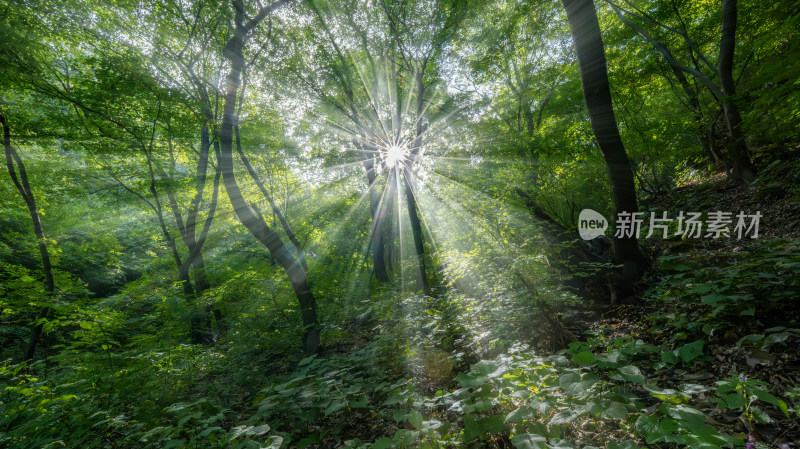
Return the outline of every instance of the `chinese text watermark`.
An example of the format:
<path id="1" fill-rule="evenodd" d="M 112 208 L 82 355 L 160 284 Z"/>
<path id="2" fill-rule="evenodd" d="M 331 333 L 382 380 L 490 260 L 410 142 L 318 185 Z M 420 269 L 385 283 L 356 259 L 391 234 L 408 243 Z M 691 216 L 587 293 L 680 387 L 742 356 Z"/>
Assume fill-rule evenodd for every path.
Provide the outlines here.
<path id="1" fill-rule="evenodd" d="M 645 224 L 649 225 L 647 234 L 643 238 L 649 238 L 656 234 L 665 239 L 672 237 L 691 238 L 710 238 L 717 239 L 721 237 L 727 238 L 734 236 L 739 239 L 748 237 L 755 240 L 758 236 L 760 219 L 762 215 L 759 210 L 752 214 L 741 212 L 735 215 L 731 212 L 713 211 L 707 213 L 707 219 L 703 221 L 701 212 L 688 212 L 680 211 L 676 217 L 669 217 L 667 212 L 650 212 L 648 218 L 644 212 L 623 212 L 618 214 L 616 222 L 614 237 L 621 238 L 629 237 L 640 238 L 642 233 L 642 228 Z M 590 209 L 585 209 L 580 212 L 578 229 L 581 237 L 585 240 L 590 240 L 604 234 L 608 226 L 608 221 L 599 213 Z"/>

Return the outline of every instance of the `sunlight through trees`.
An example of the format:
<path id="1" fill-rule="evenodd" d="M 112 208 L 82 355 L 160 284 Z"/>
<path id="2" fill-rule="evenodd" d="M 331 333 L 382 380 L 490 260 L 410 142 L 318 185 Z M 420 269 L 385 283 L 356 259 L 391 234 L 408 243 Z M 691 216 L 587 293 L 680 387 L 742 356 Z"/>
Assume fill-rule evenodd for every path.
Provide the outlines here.
<path id="1" fill-rule="evenodd" d="M 5 162 L 0 179 L 0 447 L 162 448 L 489 448 L 790 447 L 798 438 L 800 394 L 794 369 L 798 366 L 798 262 L 800 84 L 800 9 L 794 2 L 646 0 L 0 0 L 0 114 Z M 749 235 L 725 216 L 760 220 L 761 230 Z M 685 216 L 698 226 L 696 235 L 685 232 Z"/>

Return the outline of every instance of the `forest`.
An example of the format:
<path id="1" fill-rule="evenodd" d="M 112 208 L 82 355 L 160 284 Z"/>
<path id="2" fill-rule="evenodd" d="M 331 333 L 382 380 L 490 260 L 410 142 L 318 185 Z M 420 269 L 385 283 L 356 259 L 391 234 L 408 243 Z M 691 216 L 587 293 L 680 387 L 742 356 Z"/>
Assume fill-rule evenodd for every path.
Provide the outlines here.
<path id="1" fill-rule="evenodd" d="M 520 449 L 755 448 L 800 449 L 800 0 L 742 0 L 0 0 L 0 119 L 4 156 L 0 176 L 0 447 L 18 449 L 516 448 Z"/>

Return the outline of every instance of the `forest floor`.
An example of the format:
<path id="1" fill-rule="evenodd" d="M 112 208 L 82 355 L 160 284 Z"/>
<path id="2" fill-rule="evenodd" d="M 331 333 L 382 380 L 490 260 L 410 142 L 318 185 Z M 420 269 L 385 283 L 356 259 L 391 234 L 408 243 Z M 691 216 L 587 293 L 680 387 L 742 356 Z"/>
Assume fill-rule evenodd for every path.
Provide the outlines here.
<path id="1" fill-rule="evenodd" d="M 732 212 L 734 217 L 740 211 L 750 214 L 758 212 L 762 214 L 758 239 L 797 239 L 800 235 L 800 159 L 788 162 L 778 161 L 764 170 L 759 180 L 750 185 L 734 182 L 721 173 L 694 183 L 679 187 L 668 192 L 648 197 L 643 203 L 652 210 L 669 212 L 673 218 L 679 211 L 690 212 L 704 212 L 715 211 Z M 703 239 L 690 242 L 696 247 L 727 247 L 734 251 L 739 242 L 735 239 Z M 652 252 L 659 249 L 651 244 L 647 249 Z M 654 240 L 647 242 L 658 242 Z"/>
<path id="2" fill-rule="evenodd" d="M 569 348 L 558 351 L 508 351 L 448 377 L 447 354 L 425 355 L 405 387 L 396 388 L 384 404 L 403 407 L 389 415 L 379 413 L 352 426 L 375 443 L 359 446 L 361 439 L 349 440 L 353 446 L 374 449 L 394 447 L 478 447 L 559 448 L 716 447 L 794 449 L 800 445 L 800 310 L 797 301 L 800 296 L 800 228 L 800 161 L 767 168 L 757 184 L 736 184 L 719 174 L 643 201 L 648 209 L 676 216 L 678 212 L 761 213 L 758 238 L 644 239 L 644 248 L 653 263 L 646 280 L 648 289 L 622 305 L 584 304 L 562 315 Z M 325 439 L 321 447 L 338 447 L 334 440 Z"/>
<path id="3" fill-rule="evenodd" d="M 114 350 L 65 349 L 54 357 L 60 366 L 85 365 L 81 370 L 65 368 L 49 375 L 45 361 L 33 367 L 36 377 L 20 365 L 0 367 L 5 384 L 0 446 L 27 448 L 53 447 L 186 448 L 345 448 L 372 449 L 519 448 L 523 449 L 754 448 L 800 449 L 800 229 L 800 161 L 768 167 L 753 186 L 734 185 L 718 175 L 642 202 L 652 212 L 726 212 L 762 213 L 758 238 L 642 239 L 652 263 L 642 294 L 617 306 L 586 304 L 559 295 L 513 298 L 490 307 L 509 307 L 508 319 L 490 321 L 461 298 L 377 294 L 366 302 L 368 310 L 347 325 L 325 329 L 325 353 L 305 358 L 276 337 L 276 343 L 236 345 L 224 340 L 215 346 L 180 344 L 161 346 L 149 340 Z M 553 329 L 560 321 L 567 330 L 554 346 Z M 91 325 L 83 322 L 76 332 L 90 331 Z"/>
<path id="4" fill-rule="evenodd" d="M 658 447 L 749 448 L 800 448 L 800 306 L 800 241 L 800 186 L 800 161 L 769 167 L 754 185 L 735 184 L 720 174 L 644 201 L 650 211 L 667 211 L 672 218 L 680 211 L 706 213 L 712 211 L 761 213 L 758 238 L 645 239 L 645 250 L 653 262 L 647 277 L 647 290 L 623 305 L 584 304 L 561 315 L 571 343 L 562 351 L 509 351 L 476 364 L 452 377 L 435 373 L 445 360 L 442 356 L 415 371 L 411 390 L 397 389 L 384 404 L 407 406 L 356 425 L 376 443 L 357 447 L 379 448 L 400 447 L 417 442 L 419 447 L 618 448 Z"/>
<path id="5" fill-rule="evenodd" d="M 688 363 L 655 368 L 647 380 L 678 389 L 681 384 L 718 384 L 726 378 L 759 379 L 767 390 L 781 397 L 797 400 L 800 382 L 800 309 L 798 291 L 792 289 L 780 295 L 772 296 L 779 289 L 794 283 L 784 276 L 797 276 L 797 261 L 788 256 L 800 254 L 800 159 L 786 163 L 778 161 L 763 171 L 759 181 L 751 185 L 732 182 L 722 173 L 647 199 L 643 203 L 652 211 L 667 211 L 672 218 L 680 212 L 700 212 L 719 211 L 752 214 L 758 211 L 762 215 L 757 239 L 720 238 L 682 239 L 651 239 L 645 241 L 645 250 L 654 262 L 649 278 L 651 289 L 631 303 L 612 308 L 587 333 L 607 340 L 636 338 L 663 349 L 674 347 L 678 341 L 690 341 L 704 335 L 700 356 Z M 760 447 L 793 448 L 800 447 L 800 428 L 797 415 L 761 410 L 757 413 L 737 413 L 709 404 L 702 411 L 707 414 L 706 422 L 741 438 L 751 435 Z M 665 351 L 663 359 L 667 366 L 671 357 Z M 675 351 L 679 359 L 685 345 Z"/>

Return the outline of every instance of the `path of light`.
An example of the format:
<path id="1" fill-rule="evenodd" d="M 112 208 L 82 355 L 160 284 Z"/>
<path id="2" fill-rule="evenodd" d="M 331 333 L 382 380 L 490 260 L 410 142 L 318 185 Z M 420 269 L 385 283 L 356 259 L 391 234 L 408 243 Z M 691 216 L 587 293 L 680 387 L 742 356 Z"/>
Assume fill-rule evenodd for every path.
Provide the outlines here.
<path id="1" fill-rule="evenodd" d="M 387 168 L 393 168 L 403 163 L 407 156 L 407 148 L 402 145 L 393 144 L 384 149 L 384 157 Z"/>

